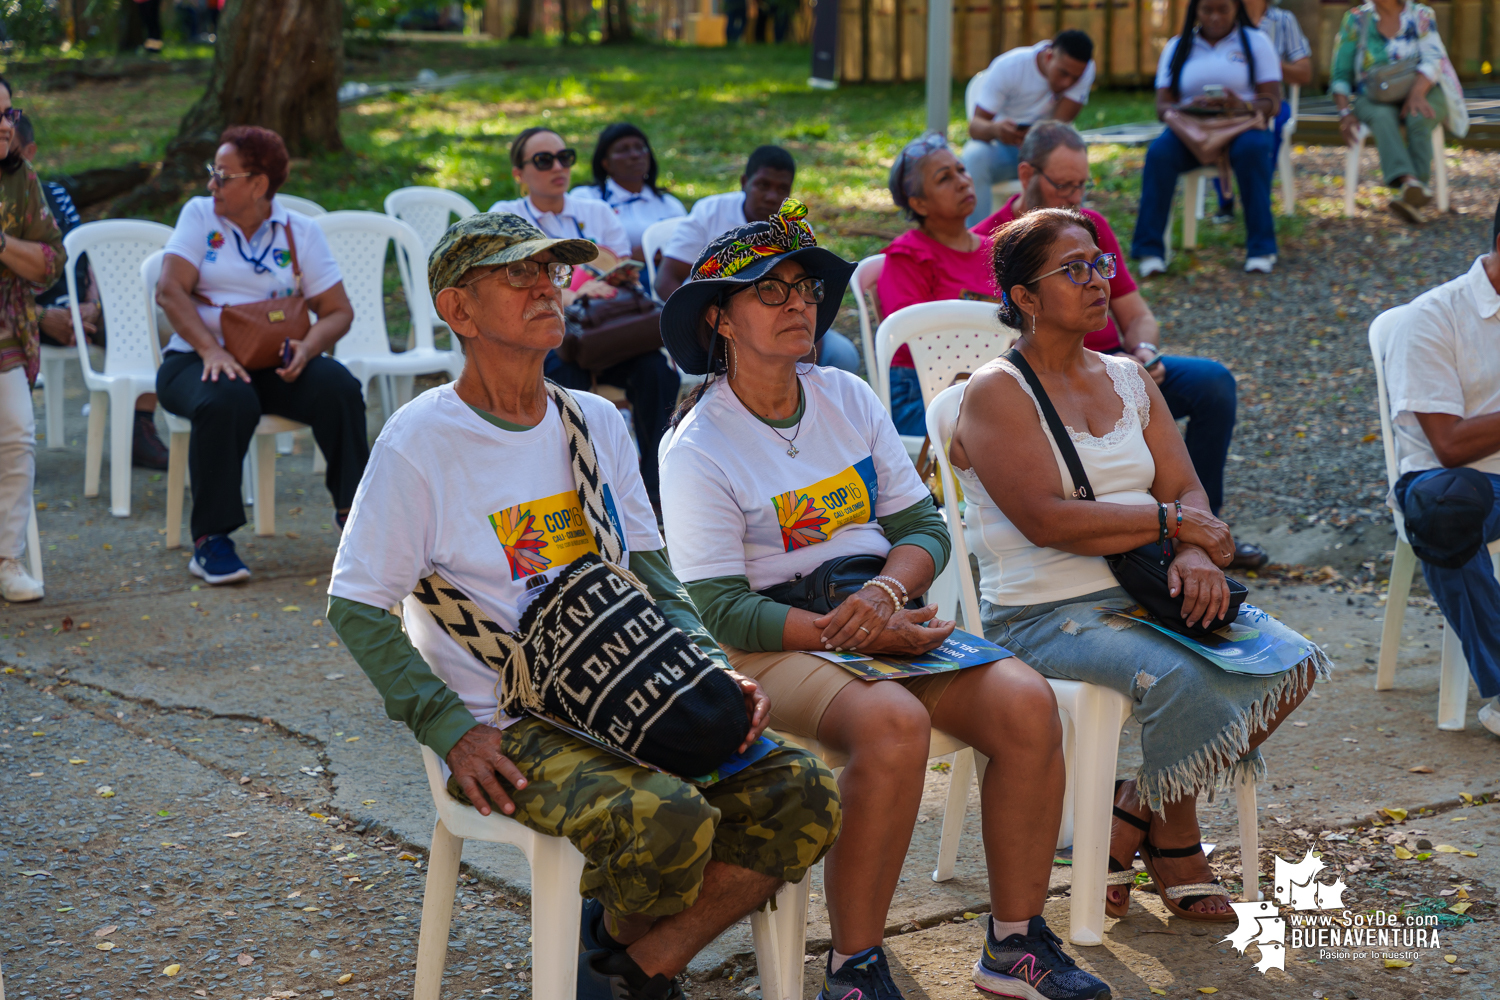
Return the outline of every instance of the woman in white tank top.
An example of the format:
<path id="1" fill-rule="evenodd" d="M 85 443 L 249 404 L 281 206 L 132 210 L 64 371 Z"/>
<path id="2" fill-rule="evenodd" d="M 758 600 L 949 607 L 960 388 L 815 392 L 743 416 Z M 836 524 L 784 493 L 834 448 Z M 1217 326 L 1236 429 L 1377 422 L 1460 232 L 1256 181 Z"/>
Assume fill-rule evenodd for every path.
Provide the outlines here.
<path id="1" fill-rule="evenodd" d="M 1214 516 L 1160 391 L 1136 361 L 1084 350 L 1084 337 L 1106 323 L 1113 256 L 1100 254 L 1092 221 L 1070 209 L 1044 209 L 1024 215 L 996 233 L 995 266 L 1002 322 L 1022 331 L 1016 345 L 1064 422 L 1099 502 L 1078 498 L 1061 452 L 1041 416 L 1041 406 L 1016 365 L 1003 357 L 981 368 L 967 384 L 950 452 L 966 495 L 965 532 L 980 562 L 983 631 L 1046 676 L 1108 686 L 1131 698 L 1142 733 L 1143 764 L 1132 780 L 1117 783 L 1107 908 L 1115 917 L 1126 914 L 1137 849 L 1146 857 L 1162 900 L 1177 917 L 1212 922 L 1237 920 L 1201 851 L 1195 806 L 1197 794 L 1265 771 L 1257 747 L 1296 706 L 1329 662 L 1319 650 L 1280 677 L 1256 677 L 1228 673 L 1156 630 L 1097 609 L 1107 601 L 1132 603 L 1102 557 L 1158 541 L 1164 516 L 1178 542 L 1169 578 L 1189 624 L 1222 616 L 1230 599 L 1223 571 L 1235 549 L 1228 528 Z M 1294 633 L 1270 619 L 1269 629 Z"/>

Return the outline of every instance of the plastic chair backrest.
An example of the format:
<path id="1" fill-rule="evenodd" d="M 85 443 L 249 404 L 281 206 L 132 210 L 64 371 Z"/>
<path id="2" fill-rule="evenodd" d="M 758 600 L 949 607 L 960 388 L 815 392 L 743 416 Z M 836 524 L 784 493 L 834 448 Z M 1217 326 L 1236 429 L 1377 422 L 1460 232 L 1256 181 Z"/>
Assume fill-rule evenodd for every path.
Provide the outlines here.
<path id="1" fill-rule="evenodd" d="M 957 570 L 961 605 L 967 630 L 978 632 L 977 624 L 981 619 L 976 587 L 970 567 L 969 556 L 958 499 L 959 493 L 948 451 L 959 414 L 964 385 L 955 385 L 943 390 L 929 402 L 926 412 L 926 423 L 929 436 L 934 444 L 933 451 L 938 459 L 945 510 L 952 546 L 950 561 Z"/>
<path id="2" fill-rule="evenodd" d="M 414 229 L 429 253 L 449 226 L 451 214 L 461 219 L 480 213 L 479 209 L 466 197 L 450 190 L 428 186 L 409 186 L 390 192 L 384 199 L 384 213 L 406 223 Z"/>
<path id="3" fill-rule="evenodd" d="M 142 260 L 164 247 L 174 231 L 169 226 L 143 220 L 104 220 L 82 224 L 69 232 L 62 241 L 70 263 L 87 253 L 108 328 L 104 375 L 152 375 L 157 368 L 155 343 L 151 340 L 151 301 L 143 293 L 139 270 Z M 75 268 L 70 264 L 65 271 L 79 356 L 85 375 L 93 374 L 82 325 Z"/>
<path id="4" fill-rule="evenodd" d="M 1383 312 L 1375 317 L 1371 324 L 1368 336 L 1377 383 L 1377 404 L 1379 411 L 1383 449 L 1389 485 L 1393 487 L 1398 477 L 1398 464 L 1385 375 L 1385 358 L 1391 337 L 1399 328 L 1405 306 L 1397 306 Z M 1393 508 L 1393 518 L 1398 537 L 1405 541 L 1404 518 L 1399 508 Z"/>
<path id="5" fill-rule="evenodd" d="M 988 68 L 975 74 L 966 85 L 964 98 L 965 104 L 965 122 L 973 121 L 977 102 L 977 93 Z"/>
<path id="6" fill-rule="evenodd" d="M 871 386 L 888 411 L 890 407 L 887 372 L 874 367 L 874 327 L 879 321 L 878 300 L 876 294 L 876 286 L 883 270 L 886 255 L 878 254 L 862 259 L 857 265 L 851 279 L 851 287 L 854 292 L 859 320 L 863 354 Z"/>
<path id="7" fill-rule="evenodd" d="M 398 261 L 403 252 L 413 259 L 426 260 L 426 252 L 417 233 L 406 223 L 385 214 L 366 211 L 338 211 L 319 216 L 314 221 L 323 231 L 341 273 L 344 287 L 355 313 L 350 329 L 335 345 L 335 358 L 377 357 L 391 355 L 384 307 L 384 273 L 388 246 L 395 241 Z M 426 269 L 398 267 L 412 324 L 416 332 L 416 349 L 433 349 L 432 319 Z"/>
<path id="8" fill-rule="evenodd" d="M 278 193 L 275 197 L 276 201 L 289 211 L 297 212 L 308 217 L 315 217 L 327 214 L 327 210 L 317 203 L 309 199 L 282 193 Z"/>
<path id="9" fill-rule="evenodd" d="M 1291 84 L 1289 94 L 1290 116 L 1283 128 L 1282 136 L 1284 140 L 1295 134 L 1300 106 L 1300 85 Z"/>
<path id="10" fill-rule="evenodd" d="M 657 252 L 665 247 L 685 217 L 685 215 L 658 221 L 647 227 L 642 233 L 642 251 L 645 258 L 647 288 L 653 290 L 657 268 L 656 259 Z"/>
<path id="11" fill-rule="evenodd" d="M 158 314 L 160 310 L 154 301 L 155 291 L 159 281 L 166 253 L 160 250 L 149 255 L 141 262 L 140 269 L 142 288 L 146 298 L 149 341 L 152 347 L 154 364 L 159 368 L 161 363 L 161 328 Z"/>
<path id="12" fill-rule="evenodd" d="M 922 391 L 924 404 L 928 405 L 962 373 L 971 373 L 1009 348 L 1019 333 L 999 323 L 996 304 L 966 300 L 944 300 L 907 306 L 886 317 L 876 330 L 876 363 L 882 372 L 886 371 L 897 349 L 904 343 L 910 347 Z"/>

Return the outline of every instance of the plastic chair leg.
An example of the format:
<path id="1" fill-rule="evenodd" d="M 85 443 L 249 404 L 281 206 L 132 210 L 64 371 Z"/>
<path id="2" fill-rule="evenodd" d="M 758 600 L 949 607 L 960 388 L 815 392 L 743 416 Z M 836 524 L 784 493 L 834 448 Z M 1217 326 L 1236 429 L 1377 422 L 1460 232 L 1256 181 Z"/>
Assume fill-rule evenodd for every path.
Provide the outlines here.
<path id="1" fill-rule="evenodd" d="M 1189 177 L 1183 185 L 1184 191 L 1184 201 L 1182 225 L 1183 249 L 1190 249 L 1197 247 L 1197 235 L 1198 209 L 1203 201 L 1199 194 L 1202 177 Z"/>
<path id="2" fill-rule="evenodd" d="M 1163 234 L 1164 260 L 1170 262 L 1172 255 L 1173 220 L 1175 200 L 1175 193 L 1173 198 L 1169 200 L 1167 216 Z"/>
<path id="3" fill-rule="evenodd" d="M 276 534 L 275 515 L 275 483 L 276 435 L 255 435 L 253 446 L 256 454 L 255 483 L 255 528 L 257 536 L 270 536 Z"/>
<path id="4" fill-rule="evenodd" d="M 1442 644 L 1437 721 L 1438 729 L 1446 731 L 1461 731 L 1465 728 L 1469 681 L 1469 670 L 1459 637 L 1451 624 L 1445 618 Z"/>
<path id="5" fill-rule="evenodd" d="M 1352 217 L 1355 213 L 1356 196 L 1359 178 L 1360 158 L 1364 140 L 1364 129 L 1361 128 L 1356 143 L 1348 147 L 1346 154 L 1343 199 L 1343 212 L 1345 217 Z"/>
<path id="6" fill-rule="evenodd" d="M 1296 214 L 1296 187 L 1292 154 L 1292 141 L 1290 136 L 1285 136 L 1278 155 L 1278 168 L 1282 190 L 1282 215 L 1291 216 Z"/>
<path id="7" fill-rule="evenodd" d="M 943 882 L 952 878 L 967 807 L 968 795 L 975 769 L 975 752 L 969 747 L 955 753 L 950 772 L 950 784 L 944 810 L 937 866 L 932 875 L 934 882 Z"/>
<path id="8" fill-rule="evenodd" d="M 412 399 L 414 391 L 414 375 L 399 375 L 392 377 L 395 408 L 400 408 Z"/>
<path id="9" fill-rule="evenodd" d="M 1433 176 L 1437 206 L 1440 213 L 1446 214 L 1450 207 L 1450 199 L 1445 150 L 1445 138 L 1443 126 L 1440 124 L 1432 129 L 1431 134 L 1433 165 Z"/>
<path id="10" fill-rule="evenodd" d="M 454 898 L 464 840 L 450 833 L 439 819 L 434 826 L 423 904 L 413 1000 L 439 1000 Z M 572 990 L 566 994 L 543 993 L 538 976 L 536 996 L 573 996 Z M 540 940 L 539 929 L 533 928 L 534 939 Z M 576 941 L 577 929 L 575 921 L 572 940 Z"/>
<path id="11" fill-rule="evenodd" d="M 46 446 L 48 450 L 60 450 L 66 447 L 65 420 L 65 380 L 66 361 L 48 358 L 41 361 L 45 380 L 44 393 Z"/>
<path id="12" fill-rule="evenodd" d="M 1236 785 L 1236 799 L 1242 858 L 1243 901 L 1252 902 L 1260 900 L 1262 896 L 1258 886 L 1259 871 L 1258 866 L 1258 816 L 1256 786 L 1252 780 L 1243 780 Z"/>
<path id="13" fill-rule="evenodd" d="M 186 474 L 190 433 L 172 433 L 169 437 L 169 454 L 167 478 L 167 507 L 165 548 L 180 548 L 182 544 L 182 525 Z"/>
<path id="14" fill-rule="evenodd" d="M 1075 827 L 1075 813 L 1077 800 L 1075 776 L 1076 766 L 1076 756 L 1075 725 L 1070 708 L 1059 704 L 1060 721 L 1062 725 L 1062 742 L 1066 774 L 1062 817 L 1056 846 L 1058 850 L 1070 849 L 1073 845 L 1076 834 Z"/>
<path id="15" fill-rule="evenodd" d="M 29 562 L 30 575 L 40 583 L 44 583 L 42 550 L 39 539 L 39 531 L 35 506 L 33 502 L 29 515 L 27 530 L 27 547 Z"/>
<path id="16" fill-rule="evenodd" d="M 133 438 L 135 397 L 132 392 L 110 392 L 109 401 L 111 484 L 110 509 L 113 516 L 125 518 L 130 516 L 131 498 L 132 442 Z"/>
<path id="17" fill-rule="evenodd" d="M 582 902 L 579 887 L 585 859 L 567 839 L 539 836 L 534 839 L 530 858 L 532 883 L 533 997 L 573 998 L 577 993 L 578 941 Z M 454 881 L 448 880 L 450 906 Z M 441 946 L 446 947 L 446 924 Z"/>
<path id="18" fill-rule="evenodd" d="M 805 876 L 802 882 L 785 886 L 775 899 L 777 909 L 752 912 L 751 919 L 762 997 L 766 1000 L 801 1000 L 803 981 L 803 957 L 805 945 L 809 881 Z"/>
<path id="19" fill-rule="evenodd" d="M 103 454 L 103 446 L 105 426 L 108 417 L 109 395 L 105 392 L 91 392 L 87 427 L 85 465 L 85 481 L 84 496 L 96 498 L 99 494 L 99 485 Z"/>
<path id="20" fill-rule="evenodd" d="M 294 448 L 294 432 L 283 432 L 276 435 L 276 450 L 278 455 L 289 455 L 293 454 Z"/>
<path id="21" fill-rule="evenodd" d="M 1075 753 L 1074 802 L 1074 833 L 1069 941 L 1080 946 L 1097 946 L 1103 943 L 1105 877 L 1107 870 L 1113 782 L 1117 765 L 1122 695 L 1090 684 L 1078 694 L 1079 709 L 1074 718 Z"/>
<path id="22" fill-rule="evenodd" d="M 955 618 L 959 601 L 958 589 L 959 585 L 954 562 L 950 560 L 946 567 L 929 586 L 927 602 L 937 604 L 937 617 L 944 620 L 951 620 Z M 964 626 L 971 631 L 978 632 L 976 625 L 965 622 Z"/>
<path id="23" fill-rule="evenodd" d="M 1414 552 L 1409 543 L 1398 539 L 1390 576 L 1376 678 L 1376 691 L 1389 690 L 1394 686 L 1394 674 L 1408 597 L 1416 563 Z"/>

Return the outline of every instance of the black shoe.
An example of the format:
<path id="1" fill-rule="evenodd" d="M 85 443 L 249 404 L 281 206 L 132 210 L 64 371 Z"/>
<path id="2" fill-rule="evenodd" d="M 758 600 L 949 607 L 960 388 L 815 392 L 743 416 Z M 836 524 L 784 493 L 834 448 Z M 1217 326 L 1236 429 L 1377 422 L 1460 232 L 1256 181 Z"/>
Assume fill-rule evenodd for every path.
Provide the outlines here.
<path id="1" fill-rule="evenodd" d="M 161 441 L 155 425 L 153 412 L 136 411 L 133 433 L 132 448 L 132 464 L 137 467 L 161 471 L 167 470 L 169 453 L 166 445 Z"/>
<path id="2" fill-rule="evenodd" d="M 1251 543 L 1241 542 L 1236 544 L 1234 555 L 1229 565 L 1228 569 L 1258 570 L 1265 566 L 1269 561 L 1268 553 L 1262 548 Z"/>
<path id="3" fill-rule="evenodd" d="M 579 956 L 576 1000 L 681 1000 L 682 992 L 676 980 L 657 975 L 647 978 L 624 951 L 595 950 L 582 952 Z"/>

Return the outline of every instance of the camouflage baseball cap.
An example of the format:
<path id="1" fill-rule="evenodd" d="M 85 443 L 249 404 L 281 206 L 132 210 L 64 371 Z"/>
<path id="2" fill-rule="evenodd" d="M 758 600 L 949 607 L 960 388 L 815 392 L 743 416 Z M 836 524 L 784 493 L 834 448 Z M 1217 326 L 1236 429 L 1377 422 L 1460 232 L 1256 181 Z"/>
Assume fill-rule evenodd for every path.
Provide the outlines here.
<path id="1" fill-rule="evenodd" d="M 469 269 L 524 260 L 544 250 L 551 250 L 558 261 L 570 264 L 586 263 L 597 257 L 598 249 L 589 239 L 552 239 L 533 224 L 517 215 L 509 213 L 481 213 L 459 220 L 449 227 L 438 242 L 429 258 L 428 273 L 431 293 L 435 295 L 443 289 L 456 286 Z"/>

